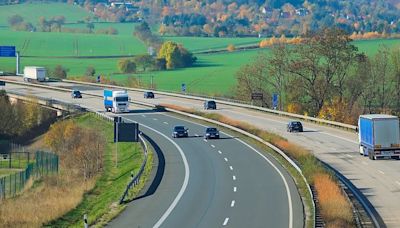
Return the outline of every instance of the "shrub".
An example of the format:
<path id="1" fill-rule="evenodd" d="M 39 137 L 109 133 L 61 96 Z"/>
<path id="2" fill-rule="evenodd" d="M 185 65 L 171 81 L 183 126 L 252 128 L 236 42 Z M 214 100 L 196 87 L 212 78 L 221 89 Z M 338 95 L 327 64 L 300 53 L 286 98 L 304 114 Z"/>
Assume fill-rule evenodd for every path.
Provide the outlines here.
<path id="1" fill-rule="evenodd" d="M 119 59 L 118 66 L 119 70 L 123 73 L 134 73 L 136 70 L 136 65 L 132 60 L 128 59 L 121 59 L 120 61 Z"/>
<path id="2" fill-rule="evenodd" d="M 67 69 L 66 69 L 62 66 L 60 65 L 58 65 L 54 68 L 52 76 L 59 79 L 66 79 L 67 77 Z"/>
<path id="3" fill-rule="evenodd" d="M 96 72 L 94 67 L 92 66 L 88 66 L 85 73 L 85 76 L 94 76 Z"/>

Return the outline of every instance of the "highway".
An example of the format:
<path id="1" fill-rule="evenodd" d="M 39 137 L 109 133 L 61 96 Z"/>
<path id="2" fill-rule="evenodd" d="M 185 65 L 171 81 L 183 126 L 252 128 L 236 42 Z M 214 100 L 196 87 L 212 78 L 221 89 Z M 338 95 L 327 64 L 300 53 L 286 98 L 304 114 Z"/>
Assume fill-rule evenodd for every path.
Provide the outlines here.
<path id="1" fill-rule="evenodd" d="M 387 227 L 399 227 L 400 221 L 400 178 L 400 168 L 399 161 L 393 160 L 371 160 L 358 154 L 358 137 L 356 133 L 306 122 L 304 123 L 305 133 L 290 133 L 286 132 L 286 125 L 289 119 L 284 117 L 281 117 L 263 112 L 237 107 L 217 104 L 218 110 L 209 112 L 216 112 L 237 120 L 244 121 L 264 129 L 281 135 L 290 141 L 299 144 L 313 152 L 319 159 L 325 162 L 338 171 L 354 184 L 359 191 L 366 197 L 379 214 L 374 219 L 378 220 L 382 219 Z M 156 94 L 156 99 L 143 99 L 143 93 L 130 91 L 133 100 L 155 104 L 172 104 L 195 109 L 202 110 L 203 104 L 201 101 Z M 66 88 L 77 88 L 86 91 L 100 94 L 102 90 L 97 87 L 76 85 L 69 83 L 51 83 L 55 86 L 60 86 Z"/>
<path id="2" fill-rule="evenodd" d="M 273 158 L 260 152 L 240 139 L 223 133 L 221 140 L 203 140 L 205 126 L 186 120 L 168 113 L 154 113 L 142 107 L 132 106 L 133 112 L 128 114 L 121 114 L 126 121 L 136 121 L 140 123 L 140 128 L 158 147 L 158 164 L 155 182 L 150 187 L 145 196 L 132 202 L 123 213 L 109 224 L 112 227 L 220 227 L 224 226 L 233 227 L 303 227 L 304 217 L 302 203 L 292 178 Z M 102 98 L 86 96 L 82 99 L 72 99 L 68 93 L 24 86 L 7 84 L 6 90 L 56 99 L 79 104 L 93 110 L 98 111 L 103 109 Z M 184 125 L 190 129 L 190 138 L 172 139 L 171 134 L 172 127 L 179 124 Z M 102 90 L 90 88 L 80 88 L 84 93 L 86 89 L 102 94 Z"/>

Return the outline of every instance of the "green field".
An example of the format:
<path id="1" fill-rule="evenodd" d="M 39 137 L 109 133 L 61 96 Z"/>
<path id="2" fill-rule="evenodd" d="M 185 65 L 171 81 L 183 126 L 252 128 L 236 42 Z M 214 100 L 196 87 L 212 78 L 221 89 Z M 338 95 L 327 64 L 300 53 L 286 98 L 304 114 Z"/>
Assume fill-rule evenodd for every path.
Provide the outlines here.
<path id="1" fill-rule="evenodd" d="M 34 25 L 36 25 L 40 16 L 43 16 L 48 19 L 55 16 L 59 16 L 63 15 L 66 19 L 66 23 L 75 23 L 79 20 L 83 20 L 87 16 L 92 16 L 92 14 L 87 11 L 79 6 L 62 3 L 26 3 L 24 4 L 18 4 L 12 5 L 0 6 L 0 26 L 8 26 L 8 18 L 13 15 L 17 14 L 23 17 L 24 21 L 32 23 Z"/>
<path id="2" fill-rule="evenodd" d="M 142 42 L 132 35 L 135 23 L 110 23 L 100 22 L 95 24 L 95 30 L 109 27 L 113 27 L 119 31 L 118 35 L 62 33 L 20 32 L 11 31 L 6 27 L 0 28 L 0 45 L 15 45 L 22 55 L 21 62 L 22 67 L 29 65 L 45 66 L 50 69 L 59 64 L 67 68 L 69 77 L 83 76 L 88 66 L 92 66 L 96 69 L 96 73 L 121 82 L 126 81 L 127 75 L 119 74 L 117 68 L 118 58 L 104 58 L 104 56 L 121 56 L 145 53 L 147 48 Z M 182 82 L 187 85 L 187 91 L 191 93 L 203 93 L 211 95 L 228 95 L 236 83 L 235 74 L 239 68 L 256 57 L 258 51 L 268 51 L 268 49 L 244 51 L 237 52 L 213 54 L 196 54 L 198 61 L 194 67 L 170 71 L 139 73 L 134 75 L 139 79 L 141 83 L 149 85 L 152 77 L 154 83 L 159 90 L 180 91 Z M 86 28 L 86 24 L 75 24 L 77 20 L 82 19 L 89 14 L 77 6 L 58 3 L 46 4 L 27 4 L 7 6 L 0 6 L 0 20 L 6 21 L 7 16 L 17 13 L 23 15 L 34 14 L 39 15 L 44 14 L 53 16 L 58 15 L 64 15 L 70 23 L 64 27 Z M 163 40 L 172 40 L 182 44 L 193 52 L 225 48 L 230 44 L 238 46 L 256 43 L 261 39 L 255 38 L 218 38 L 196 37 L 178 37 L 164 36 Z M 400 39 L 389 39 L 387 40 L 371 40 L 354 42 L 361 52 L 371 55 L 375 54 L 381 45 L 385 45 L 391 48 L 400 46 Z M 15 58 L 0 58 L 0 71 L 15 72 Z M 35 17 L 31 16 L 27 19 L 35 21 Z"/>

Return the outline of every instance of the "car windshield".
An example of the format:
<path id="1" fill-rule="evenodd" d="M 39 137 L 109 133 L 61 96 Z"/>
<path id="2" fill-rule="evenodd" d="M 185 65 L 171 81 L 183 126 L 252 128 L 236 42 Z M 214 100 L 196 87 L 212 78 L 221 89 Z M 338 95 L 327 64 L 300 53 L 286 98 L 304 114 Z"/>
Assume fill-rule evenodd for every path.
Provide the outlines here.
<path id="1" fill-rule="evenodd" d="M 206 132 L 215 132 L 218 130 L 215 128 L 208 128 L 207 127 Z"/>
<path id="2" fill-rule="evenodd" d="M 208 105 L 215 105 L 215 101 L 208 101 Z"/>
<path id="3" fill-rule="evenodd" d="M 124 102 L 128 101 L 128 97 L 124 96 L 126 97 L 117 97 L 114 99 L 118 102 Z"/>
<path id="4" fill-rule="evenodd" d="M 183 131 L 186 129 L 182 126 L 175 126 L 174 129 L 176 131 Z"/>
<path id="5" fill-rule="evenodd" d="M 80 91 L 74 91 L 73 93 L 76 95 L 80 95 Z"/>
<path id="6" fill-rule="evenodd" d="M 301 123 L 299 122 L 292 122 L 292 125 L 295 126 L 301 126 Z"/>

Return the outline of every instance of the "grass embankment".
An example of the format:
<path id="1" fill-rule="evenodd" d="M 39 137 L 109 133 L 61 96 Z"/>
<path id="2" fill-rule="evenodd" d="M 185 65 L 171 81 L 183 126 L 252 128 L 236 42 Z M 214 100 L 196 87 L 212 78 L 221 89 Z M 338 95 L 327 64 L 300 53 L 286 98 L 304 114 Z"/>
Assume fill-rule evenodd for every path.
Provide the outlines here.
<path id="1" fill-rule="evenodd" d="M 113 142 L 113 130 L 112 123 L 101 120 L 90 115 L 85 115 L 76 120 L 85 127 L 96 126 L 101 126 L 101 131 L 105 134 L 107 141 L 106 149 L 104 157 L 104 170 L 95 185 L 93 189 L 86 193 L 84 198 L 77 207 L 60 218 L 48 224 L 57 227 L 81 227 L 83 224 L 83 215 L 87 213 L 89 224 L 95 224 L 100 225 L 105 223 L 121 211 L 124 207 L 118 204 L 120 198 L 130 178 L 131 171 L 138 172 L 144 157 L 141 147 L 138 143 L 118 143 L 118 153 L 117 157 L 115 152 L 117 148 Z M 116 158 L 118 157 L 118 165 L 116 168 Z"/>
<path id="2" fill-rule="evenodd" d="M 130 178 L 130 174 L 132 169 L 137 172 L 144 158 L 141 147 L 138 143 L 118 143 L 118 167 L 115 166 L 115 144 L 112 142 L 113 138 L 113 130 L 112 123 L 97 118 L 89 114 L 86 114 L 73 119 L 73 121 L 82 127 L 94 129 L 103 133 L 107 141 L 104 157 L 103 170 L 99 176 L 84 181 L 82 176 L 73 175 L 60 164 L 59 176 L 56 175 L 44 178 L 34 183 L 32 187 L 23 194 L 15 198 L 3 201 L 0 205 L 0 227 L 40 227 L 45 224 L 57 227 L 83 227 L 82 219 L 84 214 L 88 214 L 89 223 L 103 224 L 109 220 L 124 208 L 118 202 Z M 151 165 L 148 166 L 141 182 L 140 186 L 132 191 L 133 198 L 143 185 L 149 172 Z M 152 163 L 151 156 L 148 164 Z"/>
<path id="3" fill-rule="evenodd" d="M 320 162 L 316 159 L 314 155 L 304 148 L 288 141 L 284 138 L 276 134 L 265 131 L 245 122 L 235 120 L 216 113 L 206 113 L 192 109 L 185 108 L 180 106 L 167 104 L 162 104 L 161 106 L 188 113 L 193 114 L 221 122 L 243 130 L 259 137 L 283 150 L 288 156 L 297 161 L 308 183 L 314 187 L 317 193 L 318 201 L 322 215 L 327 227 L 352 227 L 354 222 L 353 219 L 352 209 L 350 204 L 333 175 L 328 171 L 324 169 Z"/>

